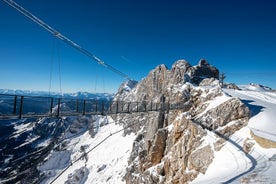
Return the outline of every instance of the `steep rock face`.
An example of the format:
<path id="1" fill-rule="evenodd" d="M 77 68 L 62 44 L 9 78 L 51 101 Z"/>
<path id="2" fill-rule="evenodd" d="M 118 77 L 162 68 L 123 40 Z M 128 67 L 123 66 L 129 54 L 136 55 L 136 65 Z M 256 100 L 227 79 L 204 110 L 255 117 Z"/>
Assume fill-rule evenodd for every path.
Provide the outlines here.
<path id="1" fill-rule="evenodd" d="M 171 80 L 171 84 L 181 84 L 189 81 L 188 80 L 186 73 L 188 70 L 188 69 L 192 67 L 187 61 L 183 60 L 179 60 L 175 62 L 172 67 L 171 72 L 172 73 Z"/>
<path id="2" fill-rule="evenodd" d="M 239 100 L 235 98 L 232 98 L 220 105 L 215 108 L 208 110 L 204 115 L 199 118 L 196 119 L 197 121 L 214 129 L 217 129 L 218 127 L 222 127 L 226 125 L 229 122 L 239 119 L 248 118 L 249 114 L 249 109 Z"/>
<path id="3" fill-rule="evenodd" d="M 148 76 L 136 85 L 129 91 L 115 95 L 114 100 L 144 102 L 152 101 L 158 103 L 162 102 L 174 104 L 181 104 L 182 109 L 168 111 L 162 110 L 155 112 L 136 113 L 123 115 L 121 114 L 114 116 L 115 119 L 128 128 L 125 133 L 133 132 L 137 134 L 137 138 L 134 142 L 125 179 L 127 184 L 149 183 L 187 183 L 197 177 L 198 173 L 205 173 L 214 156 L 214 152 L 223 146 L 223 138 L 219 138 L 210 143 L 205 141 L 208 131 L 207 129 L 217 131 L 222 135 L 229 136 L 246 124 L 249 114 L 249 110 L 242 102 L 237 99 L 232 98 L 223 93 L 219 85 L 218 77 L 219 71 L 205 60 L 201 60 L 197 66 L 191 66 L 186 60 L 180 60 L 173 64 L 171 71 L 164 65 L 160 65 L 150 72 Z"/>
<path id="4" fill-rule="evenodd" d="M 166 148 L 167 130 L 165 129 L 159 129 L 156 133 L 151 144 L 148 145 L 150 146 L 146 149 L 150 152 L 148 154 L 149 158 L 149 162 L 153 165 L 157 165 L 156 164 L 160 163 L 160 162 L 164 155 L 165 148 Z"/>
<path id="5" fill-rule="evenodd" d="M 172 142 L 168 146 L 166 151 L 166 155 L 163 159 L 164 165 L 164 170 L 165 176 L 164 183 L 184 183 L 189 181 L 197 175 L 197 172 L 194 172 L 193 169 L 198 170 L 201 169 L 197 167 L 198 165 L 192 163 L 190 158 L 193 154 L 202 141 L 201 142 L 202 137 L 206 134 L 202 128 L 197 126 L 193 124 L 191 120 L 186 119 L 185 116 L 179 116 L 173 123 L 173 128 L 166 142 Z M 192 157 L 195 161 L 195 156 Z M 199 159 L 201 158 L 196 158 Z"/>

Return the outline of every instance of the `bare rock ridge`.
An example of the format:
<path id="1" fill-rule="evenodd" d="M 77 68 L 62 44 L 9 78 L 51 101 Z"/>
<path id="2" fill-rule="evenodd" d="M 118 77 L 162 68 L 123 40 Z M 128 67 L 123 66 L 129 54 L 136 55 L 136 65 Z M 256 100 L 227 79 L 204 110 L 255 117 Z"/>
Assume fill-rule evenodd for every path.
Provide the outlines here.
<path id="1" fill-rule="evenodd" d="M 115 119 L 125 126 L 135 122 L 135 126 L 129 127 L 124 133 L 135 132 L 137 136 L 134 142 L 126 173 L 125 178 L 127 184 L 137 184 L 143 183 L 147 184 L 158 183 L 187 183 L 195 179 L 199 173 L 205 173 L 214 157 L 214 152 L 220 149 L 223 145 L 225 141 L 218 136 L 211 141 L 206 138 L 210 133 L 207 129 L 216 131 L 227 137 L 247 124 L 249 113 L 249 109 L 238 99 L 225 95 L 218 84 L 219 70 L 213 66 L 209 65 L 206 60 L 200 60 L 198 65 L 192 67 L 186 60 L 179 60 L 174 63 L 170 70 L 164 65 L 160 65 L 148 73 L 148 76 L 138 83 L 134 81 L 129 81 L 122 85 L 114 99 L 115 101 L 138 102 L 158 102 L 163 101 L 172 103 L 178 103 L 185 104 L 185 108 L 178 110 L 138 113 L 119 115 L 114 115 Z M 217 101 L 222 103 L 213 103 Z"/>
<path id="2" fill-rule="evenodd" d="M 143 100 L 152 100 L 157 102 L 163 94 L 168 94 L 169 92 L 168 88 L 173 89 L 174 84 L 178 86 L 184 84 L 187 82 L 197 85 L 199 85 L 203 80 L 207 78 L 211 78 L 214 80 L 219 78 L 219 70 L 213 66 L 209 65 L 205 59 L 200 60 L 198 65 L 192 67 L 187 61 L 183 60 L 179 60 L 174 63 L 170 71 L 164 64 L 158 66 L 149 73 L 147 77 L 138 83 L 135 81 L 128 81 L 122 84 L 118 91 L 117 95 L 115 96 L 114 100 L 121 101 L 126 101 L 123 99 L 132 99 L 133 101 L 138 100 L 142 101 Z M 132 92 L 129 90 L 135 88 Z"/>

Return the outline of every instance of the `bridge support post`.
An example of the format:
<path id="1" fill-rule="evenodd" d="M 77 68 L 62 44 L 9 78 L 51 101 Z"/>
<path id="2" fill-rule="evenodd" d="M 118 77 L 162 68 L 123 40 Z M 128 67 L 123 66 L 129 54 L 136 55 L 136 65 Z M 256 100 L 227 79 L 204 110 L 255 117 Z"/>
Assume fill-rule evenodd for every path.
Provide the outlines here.
<path id="1" fill-rule="evenodd" d="M 144 105 L 145 112 L 147 112 L 147 102 L 145 100 L 143 105 Z"/>
<path id="2" fill-rule="evenodd" d="M 19 115 L 19 119 L 23 118 L 22 117 L 23 107 L 23 102 L 24 96 L 21 96 L 20 103 L 20 108 Z"/>
<path id="3" fill-rule="evenodd" d="M 104 115 L 104 99 L 102 102 L 102 106 L 101 111 L 102 115 Z"/>
<path id="4" fill-rule="evenodd" d="M 95 113 L 97 113 L 98 109 L 98 101 L 96 99 L 95 104 Z"/>
<path id="5" fill-rule="evenodd" d="M 14 96 L 14 103 L 13 114 L 16 114 L 17 102 L 17 96 Z"/>
<path id="6" fill-rule="evenodd" d="M 76 103 L 76 111 L 78 114 L 79 110 L 79 103 L 77 98 Z"/>
<path id="7" fill-rule="evenodd" d="M 169 113 L 170 109 L 170 102 L 166 103 L 168 104 L 167 109 L 167 113 Z"/>
<path id="8" fill-rule="evenodd" d="M 130 102 L 128 102 L 127 109 L 127 113 L 130 113 Z"/>
<path id="9" fill-rule="evenodd" d="M 118 107 L 119 105 L 117 100 L 116 102 L 116 107 L 115 112 L 117 115 L 118 111 Z"/>

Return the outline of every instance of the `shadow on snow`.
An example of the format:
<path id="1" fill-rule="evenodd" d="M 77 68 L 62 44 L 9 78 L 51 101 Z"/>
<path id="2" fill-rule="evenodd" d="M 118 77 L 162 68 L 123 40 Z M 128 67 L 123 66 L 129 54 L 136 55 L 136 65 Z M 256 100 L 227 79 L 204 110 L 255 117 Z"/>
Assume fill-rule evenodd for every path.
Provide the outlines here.
<path id="1" fill-rule="evenodd" d="M 251 104 L 256 101 L 252 100 L 249 100 L 239 99 L 249 108 L 250 112 L 250 118 L 251 118 L 257 115 L 261 112 L 262 112 L 265 107 L 257 105 Z"/>

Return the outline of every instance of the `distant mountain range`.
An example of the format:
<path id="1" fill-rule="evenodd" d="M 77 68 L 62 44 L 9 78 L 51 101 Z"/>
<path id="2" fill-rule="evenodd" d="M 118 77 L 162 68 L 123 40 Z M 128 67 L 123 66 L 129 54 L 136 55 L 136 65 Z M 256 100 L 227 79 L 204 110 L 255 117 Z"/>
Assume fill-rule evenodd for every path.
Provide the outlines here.
<path id="1" fill-rule="evenodd" d="M 49 95 L 49 92 L 43 91 L 22 90 L 20 90 L 2 89 L 0 89 L 0 94 L 20 95 L 25 96 L 41 96 L 50 97 L 48 96 L 55 97 L 69 98 L 88 99 L 101 99 L 112 100 L 114 95 L 115 94 L 105 93 L 95 93 L 83 92 L 67 93 L 63 93 L 63 94 L 56 92 L 51 92 Z"/>

